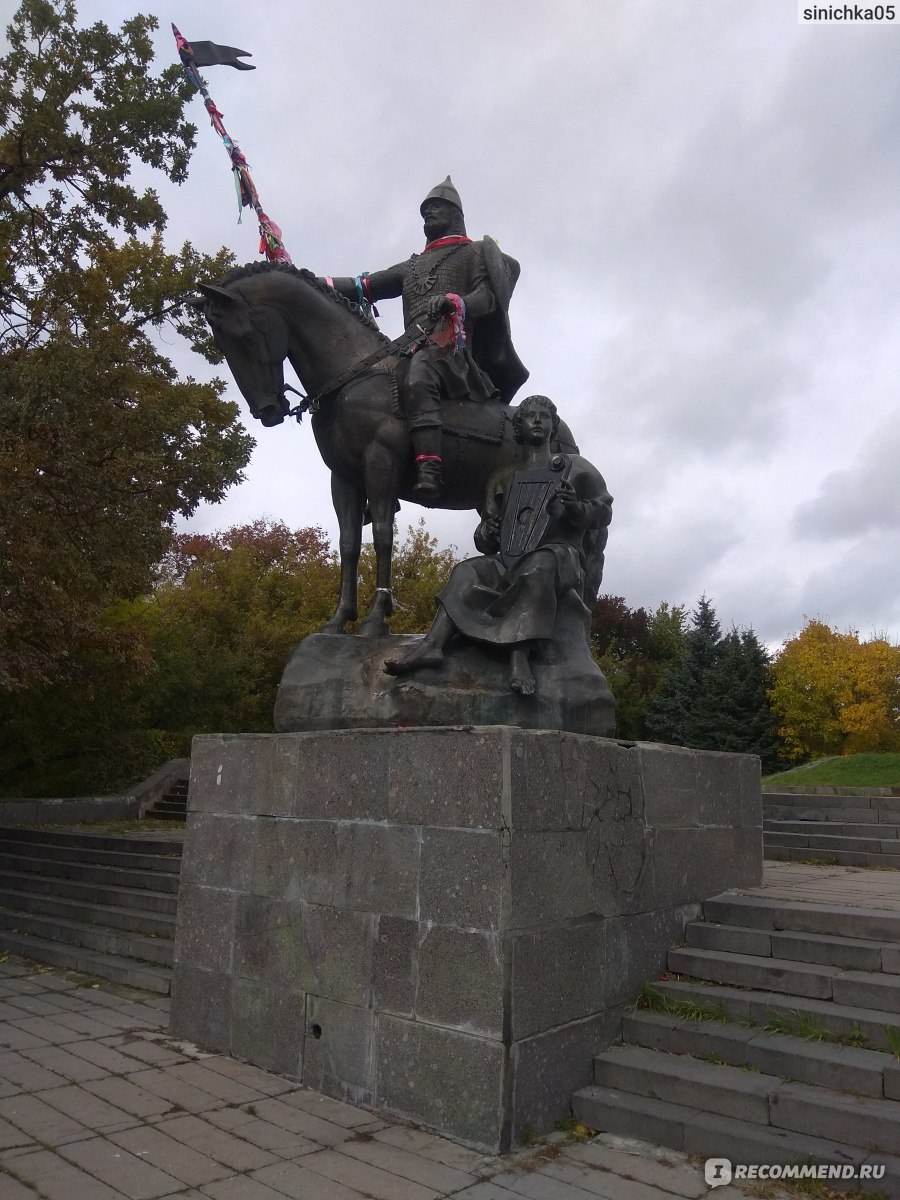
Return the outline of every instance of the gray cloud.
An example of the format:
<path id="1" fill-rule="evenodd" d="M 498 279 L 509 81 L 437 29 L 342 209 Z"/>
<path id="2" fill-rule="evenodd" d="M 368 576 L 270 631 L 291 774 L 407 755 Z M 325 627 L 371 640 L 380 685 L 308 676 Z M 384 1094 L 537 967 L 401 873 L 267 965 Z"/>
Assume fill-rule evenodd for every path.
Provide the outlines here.
<path id="1" fill-rule="evenodd" d="M 900 536 L 900 412 L 867 440 L 855 463 L 845 469 L 830 472 L 821 482 L 816 496 L 798 507 L 794 517 L 794 528 L 800 536 L 827 540 L 865 535 L 875 531 L 884 531 Z M 900 561 L 894 560 L 897 568 L 896 590 L 900 592 Z"/>

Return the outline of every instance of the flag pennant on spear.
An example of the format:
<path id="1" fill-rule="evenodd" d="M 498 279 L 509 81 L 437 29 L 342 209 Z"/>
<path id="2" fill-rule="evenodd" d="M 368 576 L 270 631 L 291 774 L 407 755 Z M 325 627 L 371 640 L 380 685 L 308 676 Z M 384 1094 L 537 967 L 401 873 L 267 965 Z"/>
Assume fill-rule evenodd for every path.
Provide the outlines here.
<path id="1" fill-rule="evenodd" d="M 242 207 L 252 207 L 258 217 L 260 236 L 259 250 L 270 261 L 291 263 L 291 259 L 283 243 L 281 229 L 264 211 L 244 154 L 230 136 L 223 123 L 223 115 L 214 103 L 198 70 L 200 66 L 228 65 L 240 70 L 254 70 L 254 66 L 239 60 L 249 56 L 249 52 L 207 41 L 188 42 L 173 23 L 172 28 L 182 65 L 189 80 L 202 96 L 213 127 L 221 138 L 231 161 L 239 203 L 239 221 Z"/>

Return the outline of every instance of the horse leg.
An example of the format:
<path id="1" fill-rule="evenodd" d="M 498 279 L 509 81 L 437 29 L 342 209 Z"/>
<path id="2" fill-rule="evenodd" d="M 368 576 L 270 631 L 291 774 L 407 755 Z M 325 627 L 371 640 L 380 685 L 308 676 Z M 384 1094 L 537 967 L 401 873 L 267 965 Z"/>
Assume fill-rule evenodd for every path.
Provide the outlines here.
<path id="1" fill-rule="evenodd" d="M 332 473 L 331 480 L 332 500 L 339 524 L 339 541 L 341 572 L 340 598 L 334 615 L 323 628 L 322 633 L 344 633 L 347 622 L 355 620 L 357 615 L 358 564 L 361 550 L 364 497 L 360 489 L 352 483 Z"/>
<path id="2" fill-rule="evenodd" d="M 374 444 L 369 448 L 364 465 L 366 489 L 372 521 L 373 542 L 376 558 L 376 591 L 368 613 L 358 630 L 359 635 L 370 637 L 386 636 L 389 632 L 387 618 L 393 613 L 393 598 L 391 582 L 394 518 L 396 509 L 398 469 L 395 458 L 385 446 Z"/>

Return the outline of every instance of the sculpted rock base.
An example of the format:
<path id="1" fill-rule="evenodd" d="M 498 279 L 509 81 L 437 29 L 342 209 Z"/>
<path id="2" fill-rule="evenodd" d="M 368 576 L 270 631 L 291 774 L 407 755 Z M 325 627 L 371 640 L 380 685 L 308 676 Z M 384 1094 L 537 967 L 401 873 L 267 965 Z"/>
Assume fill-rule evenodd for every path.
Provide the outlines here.
<path id="1" fill-rule="evenodd" d="M 591 658 L 584 641 L 555 650 L 543 661 L 535 657 L 531 663 L 536 682 L 536 694 L 524 697 L 509 689 L 509 652 L 456 639 L 447 648 L 442 665 L 394 678 L 383 671 L 384 659 L 400 657 L 423 638 L 419 635 L 394 635 L 375 639 L 341 635 L 311 634 L 295 648 L 282 677 L 275 706 L 275 730 L 280 733 L 357 728 L 466 725 L 506 725 L 605 736 L 614 734 L 614 701 L 605 678 Z"/>

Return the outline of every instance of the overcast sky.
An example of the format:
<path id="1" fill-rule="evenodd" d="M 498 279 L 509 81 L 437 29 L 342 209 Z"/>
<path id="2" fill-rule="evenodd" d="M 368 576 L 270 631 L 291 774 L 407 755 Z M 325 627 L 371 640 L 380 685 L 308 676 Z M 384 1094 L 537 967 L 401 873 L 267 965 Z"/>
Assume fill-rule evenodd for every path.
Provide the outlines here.
<path id="1" fill-rule="evenodd" d="M 800 630 L 805 616 L 900 639 L 900 247 L 900 26 L 799 25 L 795 0 L 407 0 L 360 2 L 193 0 L 149 4 L 79 0 L 80 18 L 115 23 L 138 9 L 159 16 L 159 65 L 174 59 L 173 20 L 187 37 L 233 44 L 252 52 L 257 71 L 203 70 L 230 133 L 244 150 L 266 210 L 280 224 L 294 262 L 320 273 L 349 274 L 386 267 L 422 247 L 419 202 L 449 172 L 460 190 L 470 235 L 492 234 L 523 266 L 511 310 L 514 341 L 532 376 L 519 395 L 549 393 L 616 498 L 603 589 L 644 607 L 711 597 L 723 625 L 751 626 L 772 645 Z M 258 443 L 245 483 L 191 523 L 205 531 L 264 515 L 337 533 L 327 478 L 308 425 L 264 429 L 248 419 Z M 252 213 L 239 226 L 229 164 L 197 98 L 198 147 L 186 185 L 163 189 L 172 248 L 186 238 L 210 253 L 225 243 L 242 262 L 256 257 L 257 235 Z M 427 525 L 442 540 L 470 553 L 474 514 L 431 513 Z M 203 378 L 207 368 L 166 333 L 164 340 L 181 367 Z M 385 332 L 400 332 L 400 301 L 380 305 Z M 404 505 L 401 532 L 421 511 Z"/>

